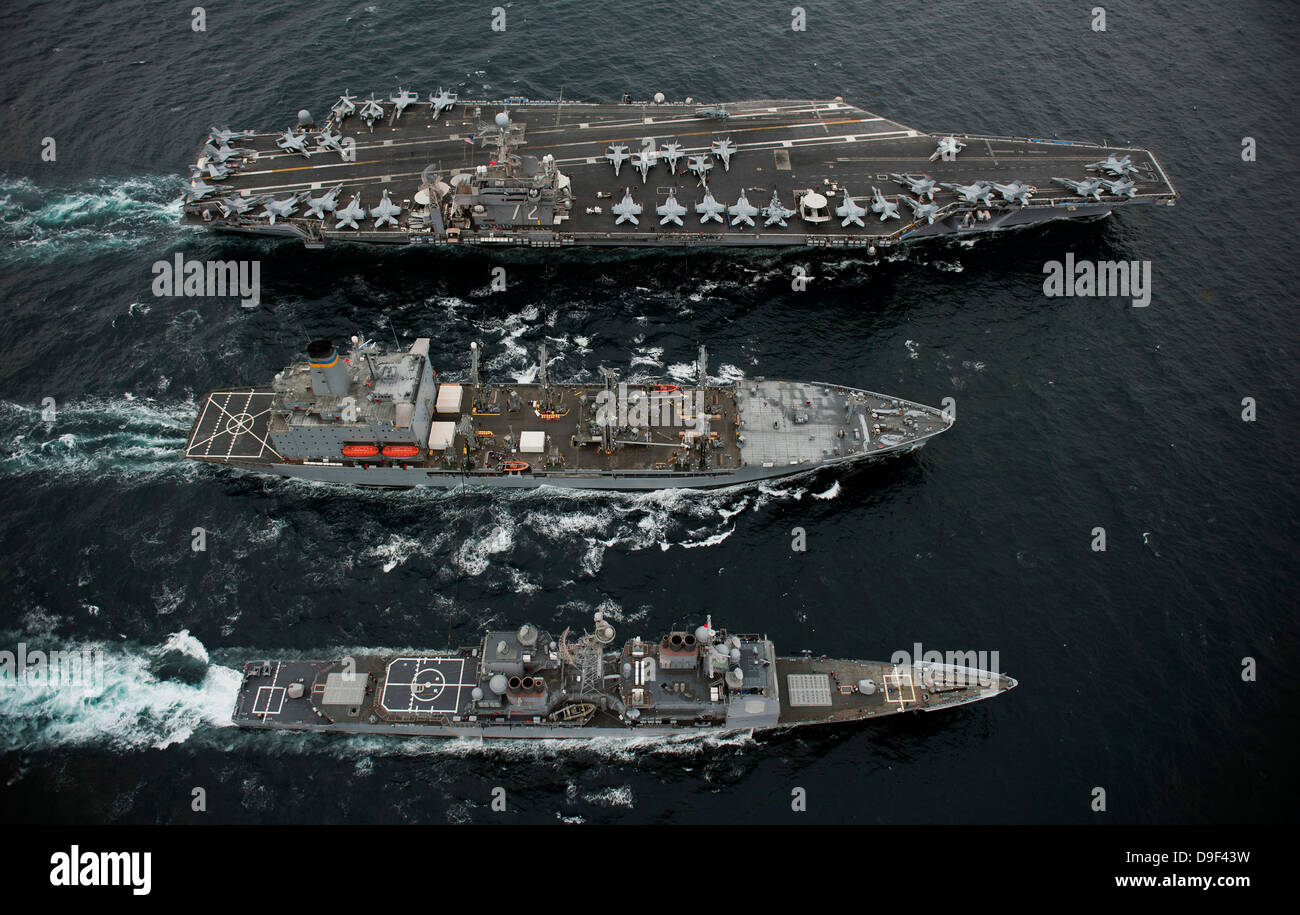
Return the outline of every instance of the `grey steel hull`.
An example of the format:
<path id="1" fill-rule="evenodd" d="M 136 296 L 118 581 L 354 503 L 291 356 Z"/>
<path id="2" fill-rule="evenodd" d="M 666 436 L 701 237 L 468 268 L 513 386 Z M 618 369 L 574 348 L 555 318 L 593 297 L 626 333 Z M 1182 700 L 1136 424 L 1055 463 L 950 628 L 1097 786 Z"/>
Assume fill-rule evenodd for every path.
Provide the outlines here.
<path id="1" fill-rule="evenodd" d="M 649 491 L 668 489 L 713 489 L 749 485 L 812 473 L 825 469 L 864 465 L 920 449 L 927 442 L 928 438 L 878 450 L 866 455 L 854 455 L 834 460 L 774 467 L 747 467 L 711 473 L 677 473 L 669 471 L 622 471 L 605 473 L 592 471 L 544 471 L 512 474 L 464 473 L 420 467 L 351 467 L 340 464 L 311 463 L 230 464 L 241 469 L 314 482 L 392 489 L 427 487 L 450 489 L 470 487 L 520 489 L 547 487 L 575 490 Z"/>

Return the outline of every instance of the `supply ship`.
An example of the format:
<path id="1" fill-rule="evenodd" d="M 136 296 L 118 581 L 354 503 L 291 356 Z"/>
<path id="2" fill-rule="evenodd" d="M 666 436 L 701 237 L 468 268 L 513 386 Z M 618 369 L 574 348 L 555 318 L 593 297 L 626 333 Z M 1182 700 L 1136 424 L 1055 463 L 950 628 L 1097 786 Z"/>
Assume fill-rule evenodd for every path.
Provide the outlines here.
<path id="1" fill-rule="evenodd" d="M 300 110 L 296 122 L 284 130 L 212 128 L 193 161 L 184 195 L 183 222 L 226 232 L 295 238 L 314 248 L 340 242 L 407 245 L 604 246 L 775 246 L 884 248 L 914 238 L 968 235 L 1064 219 L 1095 220 L 1123 207 L 1145 204 L 1175 205 L 1177 193 L 1154 154 L 1132 145 L 920 131 L 848 104 L 843 99 L 742 101 L 699 105 L 692 99 L 595 103 L 515 97 L 496 101 L 463 99 L 441 87 L 426 97 L 408 89 L 368 100 L 344 92 L 319 124 L 309 110 Z"/>
<path id="2" fill-rule="evenodd" d="M 955 663 L 910 659 L 904 664 L 780 655 L 766 636 L 727 633 L 708 622 L 692 631 L 680 628 L 652 641 L 636 637 L 618 647 L 613 625 L 598 612 L 592 630 L 576 636 L 566 629 L 557 638 L 528 623 L 515 630 L 486 632 L 478 645 L 442 652 L 355 656 L 329 660 L 257 660 L 245 664 L 232 720 L 246 728 L 441 737 L 506 738 L 580 738 L 662 736 L 762 731 L 811 725 L 864 721 L 909 712 L 946 709 L 990 698 L 1014 688 L 1018 681 L 998 672 Z"/>
<path id="3" fill-rule="evenodd" d="M 888 395 L 831 384 L 755 378 L 728 384 L 707 383 L 707 352 L 700 346 L 693 385 L 620 383 L 614 370 L 600 367 L 600 383 L 552 383 L 543 343 L 536 383 L 485 384 L 480 377 L 480 347 L 472 343 L 468 384 L 439 380 L 429 356 L 430 338 L 419 338 L 405 351 L 385 351 L 377 343 L 354 336 L 346 354 L 327 339 L 310 343 L 306 359 L 276 374 L 270 385 L 217 390 L 204 396 L 183 453 L 188 459 L 314 481 L 395 488 L 480 486 L 526 488 L 544 485 L 577 489 L 643 490 L 726 487 L 876 460 L 915 450 L 952 425 L 951 413 Z"/>

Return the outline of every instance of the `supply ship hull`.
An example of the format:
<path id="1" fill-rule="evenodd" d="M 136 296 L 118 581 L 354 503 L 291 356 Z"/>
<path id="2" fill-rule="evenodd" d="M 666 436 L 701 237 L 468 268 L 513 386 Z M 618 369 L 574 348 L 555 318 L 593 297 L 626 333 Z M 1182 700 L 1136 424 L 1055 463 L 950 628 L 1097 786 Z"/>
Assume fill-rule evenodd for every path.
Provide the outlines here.
<path id="1" fill-rule="evenodd" d="M 399 95 L 366 104 L 345 94 L 320 125 L 304 110 L 301 125 L 284 133 L 215 131 L 194 161 L 183 221 L 221 231 L 299 239 L 312 248 L 343 241 L 395 245 L 886 247 L 908 239 L 974 234 L 1064 219 L 1094 219 L 1127 205 L 1174 204 L 1177 194 L 1154 154 L 1131 146 L 1044 139 L 925 133 L 841 101 L 770 100 L 698 105 L 687 102 L 590 103 L 516 98 L 496 101 L 457 99 L 446 108 L 422 98 L 398 108 Z M 1028 188 L 1029 193 L 964 196 L 954 188 L 981 184 Z M 355 201 L 360 217 L 340 220 L 338 210 Z M 307 203 L 334 191 L 326 207 L 310 212 Z M 375 212 L 385 200 L 397 209 L 390 220 Z M 1059 179 L 1099 181 L 1081 191 Z M 1126 162 L 1118 172 L 1099 167 L 1108 159 Z M 865 211 L 840 213 L 847 197 Z M 927 194 L 909 181 L 933 179 Z M 278 213 L 263 208 L 268 200 L 282 205 Z M 1124 179 L 1112 191 L 1108 178 Z"/>
<path id="2" fill-rule="evenodd" d="M 701 347 L 696 385 L 619 383 L 609 371 L 603 383 L 552 383 L 547 378 L 543 351 L 539 383 L 491 385 L 478 380 L 478 349 L 473 348 L 470 383 L 441 382 L 429 363 L 427 338 L 418 340 L 407 351 L 386 353 L 356 337 L 347 357 L 326 340 L 311 344 L 307 363 L 292 364 L 265 387 L 216 390 L 205 396 L 186 445 L 185 458 L 311 481 L 394 488 L 423 486 L 643 490 L 728 487 L 876 460 L 916 450 L 953 424 L 946 412 L 906 400 L 844 386 L 756 378 L 735 384 L 711 385 L 704 380 L 705 355 Z"/>
<path id="3" fill-rule="evenodd" d="M 557 639 L 528 624 L 515 631 L 487 632 L 480 644 L 449 651 L 355 656 L 330 660 L 262 660 L 246 663 L 232 721 L 245 728 L 436 737 L 537 739 L 658 737 L 764 731 L 812 725 L 866 721 L 908 712 L 950 708 L 992 697 L 1015 687 L 1018 682 L 1002 673 L 961 664 L 909 660 L 903 664 L 837 659 L 778 656 L 770 639 L 752 634 L 732 635 L 706 624 L 693 631 L 670 632 L 656 642 L 634 638 L 620 647 L 613 644 L 614 628 L 598 616 L 593 631 L 572 638 L 567 628 Z"/>

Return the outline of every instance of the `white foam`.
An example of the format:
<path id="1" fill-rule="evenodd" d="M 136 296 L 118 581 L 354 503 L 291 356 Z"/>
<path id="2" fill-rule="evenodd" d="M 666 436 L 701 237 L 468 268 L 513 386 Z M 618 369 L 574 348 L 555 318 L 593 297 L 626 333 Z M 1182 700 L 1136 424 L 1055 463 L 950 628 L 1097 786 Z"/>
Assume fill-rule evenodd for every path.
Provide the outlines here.
<path id="1" fill-rule="evenodd" d="M 162 645 L 131 651 L 117 645 L 62 646 L 70 650 L 92 649 L 102 655 L 102 689 L 25 689 L 8 682 L 0 691 L 0 744 L 6 751 L 96 745 L 132 749 L 148 747 L 164 748 L 188 740 L 199 726 L 232 727 L 231 715 L 242 676 L 236 670 L 210 665 L 199 684 L 159 679 L 150 667 L 165 653 L 178 652 L 201 661 L 207 658 L 206 648 L 185 630 L 170 635 Z"/>

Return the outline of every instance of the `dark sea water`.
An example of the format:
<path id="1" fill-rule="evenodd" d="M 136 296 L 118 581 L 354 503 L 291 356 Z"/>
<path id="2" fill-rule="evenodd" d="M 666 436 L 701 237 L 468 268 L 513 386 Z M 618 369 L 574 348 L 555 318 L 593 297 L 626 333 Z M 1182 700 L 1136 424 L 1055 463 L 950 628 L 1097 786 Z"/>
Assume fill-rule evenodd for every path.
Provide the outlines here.
<path id="1" fill-rule="evenodd" d="M 107 690 L 96 699 L 0 694 L 0 814 L 6 822 L 1051 822 L 1262 822 L 1295 820 L 1298 500 L 1294 207 L 1299 17 L 1293 3 L 1108 4 L 1108 31 L 1090 31 L 1088 2 L 807 2 L 808 32 L 790 31 L 789 4 L 512 2 L 505 34 L 490 31 L 490 4 L 227 2 L 209 5 L 206 34 L 189 31 L 189 4 L 8 1 L 0 14 L 0 297 L 0 650 L 92 646 L 106 653 Z M 1129 208 L 1104 222 L 917 247 L 890 255 L 305 251 L 301 246 L 217 238 L 177 226 L 180 174 L 209 125 L 287 126 L 301 106 L 322 113 L 340 91 L 389 93 L 400 83 L 426 94 L 442 84 L 466 97 L 669 98 L 835 97 L 923 129 L 1130 142 L 1154 150 L 1182 196 L 1175 208 Z M 592 377 L 603 362 L 638 380 L 686 370 L 701 339 L 710 346 L 712 375 L 817 378 L 957 406 L 957 426 L 919 454 L 876 469 L 736 492 L 647 495 L 358 492 L 236 475 L 178 460 L 198 397 L 214 386 L 263 382 L 314 337 L 430 337 L 438 370 L 462 378 L 470 340 L 483 339 L 491 377 L 528 378 L 545 338 L 557 377 Z M 995 652 L 1021 688 L 991 703 L 869 726 L 753 739 L 502 745 L 239 732 L 228 724 L 238 664 L 248 657 L 468 644 L 486 624 L 582 625 L 600 607 L 627 637 L 702 617 L 771 636 L 781 650 L 884 658 L 910 646 Z M 226 299 L 154 298 L 151 264 L 175 256 L 260 260 L 263 304 L 249 311 Z M 1152 261 L 1153 302 L 1043 297 L 1043 263 L 1065 257 Z M 793 265 L 817 275 L 810 292 L 790 291 Z M 509 290 L 490 294 L 490 269 L 505 264 Z M 509 813 L 490 812 L 492 787 L 508 789 Z M 793 787 L 808 789 L 808 813 L 789 811 Z M 190 812 L 192 788 L 206 788 L 208 813 Z M 1257 139 L 1258 162 L 1240 160 L 1242 136 Z M 45 136 L 57 139 L 58 163 L 40 161 Z M 189 549 L 196 526 L 208 529 L 207 553 Z M 807 530 L 808 552 L 791 551 L 793 527 Z M 1089 549 L 1096 526 L 1107 529 L 1107 552 Z M 1106 788 L 1107 812 L 1091 810 L 1093 787 Z M 1256 399 L 1258 420 L 1241 420 L 1243 397 Z M 1257 682 L 1242 682 L 1244 657 L 1258 662 Z"/>

